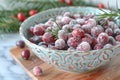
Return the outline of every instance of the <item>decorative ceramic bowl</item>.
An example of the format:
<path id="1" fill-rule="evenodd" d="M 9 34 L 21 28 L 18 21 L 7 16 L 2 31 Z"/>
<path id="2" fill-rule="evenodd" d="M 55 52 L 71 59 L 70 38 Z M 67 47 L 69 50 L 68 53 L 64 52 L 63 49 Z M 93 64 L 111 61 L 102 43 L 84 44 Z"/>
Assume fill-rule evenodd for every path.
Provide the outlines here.
<path id="1" fill-rule="evenodd" d="M 76 13 L 93 14 L 97 14 L 102 13 L 102 11 L 96 8 L 88 7 L 64 7 L 62 8 L 58 8 L 52 9 L 45 11 L 39 13 L 34 16 L 33 16 L 29 18 L 23 22 L 20 28 L 20 35 L 23 39 L 30 50 L 42 60 L 45 62 L 50 64 L 58 68 L 66 71 L 82 73 L 83 72 L 89 71 L 97 68 L 101 66 L 109 61 L 115 56 L 120 53 L 120 45 L 117 45 L 110 48 L 98 50 L 92 50 L 88 52 L 72 51 L 58 50 L 54 50 L 47 48 L 42 47 L 32 43 L 28 40 L 29 34 L 28 35 L 28 30 L 30 26 L 34 26 L 37 23 L 44 22 L 48 20 L 48 19 L 52 17 L 53 18 L 57 16 L 58 15 L 62 14 L 67 11 L 71 12 L 72 13 Z"/>

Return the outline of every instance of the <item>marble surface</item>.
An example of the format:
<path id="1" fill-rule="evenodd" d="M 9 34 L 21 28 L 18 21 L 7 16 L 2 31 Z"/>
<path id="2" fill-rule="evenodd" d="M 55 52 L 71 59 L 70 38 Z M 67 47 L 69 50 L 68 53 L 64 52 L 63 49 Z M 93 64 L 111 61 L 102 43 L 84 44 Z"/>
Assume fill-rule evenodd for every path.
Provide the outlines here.
<path id="1" fill-rule="evenodd" d="M 18 33 L 14 33 L 16 34 L 8 34 L 0 35 L 0 80 L 33 80 L 29 77 L 28 76 L 25 72 L 19 65 L 19 64 L 16 63 L 12 58 L 9 53 L 9 49 L 13 46 L 15 46 L 16 41 L 21 39 Z"/>

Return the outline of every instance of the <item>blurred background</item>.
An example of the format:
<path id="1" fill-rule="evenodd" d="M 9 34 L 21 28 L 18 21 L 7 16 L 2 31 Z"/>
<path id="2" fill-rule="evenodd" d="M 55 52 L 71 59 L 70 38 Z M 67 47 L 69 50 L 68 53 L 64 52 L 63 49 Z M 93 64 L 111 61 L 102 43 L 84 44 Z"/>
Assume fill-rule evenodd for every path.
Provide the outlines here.
<path id="1" fill-rule="evenodd" d="M 21 39 L 18 32 L 19 31 L 19 27 L 22 22 L 29 17 L 32 16 L 37 13 L 45 10 L 57 7 L 68 6 L 89 6 L 101 8 L 106 8 L 115 9 L 117 8 L 116 4 L 118 4 L 118 8 L 120 8 L 120 0 L 64 0 L 66 1 L 62 0 L 0 0 L 0 53 L 0 80 L 31 80 L 31 78 L 29 78 L 20 66 L 13 60 L 9 54 L 9 49 L 14 46 L 15 46 L 16 42 L 16 41 Z"/>

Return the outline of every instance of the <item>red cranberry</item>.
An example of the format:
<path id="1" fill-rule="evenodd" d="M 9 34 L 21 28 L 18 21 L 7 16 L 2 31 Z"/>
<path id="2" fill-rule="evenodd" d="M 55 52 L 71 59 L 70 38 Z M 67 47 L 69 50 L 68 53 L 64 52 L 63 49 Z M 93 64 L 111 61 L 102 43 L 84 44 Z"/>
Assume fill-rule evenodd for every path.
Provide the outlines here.
<path id="1" fill-rule="evenodd" d="M 86 33 L 84 38 L 82 38 L 82 41 L 85 41 L 89 43 L 90 45 L 92 43 L 93 39 L 91 35 L 87 34 Z"/>
<path id="2" fill-rule="evenodd" d="M 91 30 L 91 34 L 93 37 L 97 37 L 102 31 L 99 27 L 93 27 Z"/>
<path id="3" fill-rule="evenodd" d="M 97 39 L 98 43 L 103 44 L 103 45 L 108 43 L 109 39 L 109 36 L 105 33 L 101 33 L 99 34 Z"/>
<path id="4" fill-rule="evenodd" d="M 99 3 L 97 6 L 99 7 L 97 8 L 105 8 L 105 7 L 103 3 Z"/>
<path id="5" fill-rule="evenodd" d="M 91 44 L 93 48 L 97 43 L 98 43 L 96 38 L 93 38 L 92 44 Z"/>
<path id="6" fill-rule="evenodd" d="M 45 34 L 44 33 L 44 28 L 38 25 L 36 25 L 33 30 L 34 35 L 38 35 L 37 36 Z"/>
<path id="7" fill-rule="evenodd" d="M 78 38 L 72 37 L 68 39 L 67 43 L 69 47 L 75 47 L 73 48 L 77 47 L 77 45 L 82 41 Z"/>
<path id="8" fill-rule="evenodd" d="M 89 43 L 84 41 L 82 42 L 78 45 L 76 49 L 80 51 L 81 51 L 85 52 L 90 51 L 91 48 Z"/>
<path id="9" fill-rule="evenodd" d="M 20 22 L 22 22 L 26 19 L 25 15 L 21 12 L 17 14 L 17 17 Z"/>
<path id="10" fill-rule="evenodd" d="M 98 50 L 103 48 L 104 47 L 100 44 L 96 44 L 94 47 L 94 50 Z"/>
<path id="11" fill-rule="evenodd" d="M 119 41 L 120 43 L 120 35 L 118 35 L 115 37 L 116 41 Z"/>
<path id="12" fill-rule="evenodd" d="M 20 40 L 16 42 L 16 46 L 20 48 L 24 48 L 25 46 L 25 45 L 24 41 Z"/>
<path id="13" fill-rule="evenodd" d="M 29 30 L 29 32 L 32 36 L 33 34 L 33 27 L 30 27 Z"/>
<path id="14" fill-rule="evenodd" d="M 120 35 L 120 29 L 118 28 L 119 29 L 115 29 L 113 35 L 114 36 Z"/>
<path id="15" fill-rule="evenodd" d="M 36 14 L 38 12 L 35 10 L 30 10 L 29 13 L 30 16 L 32 16 Z"/>
<path id="16" fill-rule="evenodd" d="M 65 41 L 62 39 L 57 39 L 55 42 L 55 47 L 58 49 L 63 49 L 66 45 Z"/>
<path id="17" fill-rule="evenodd" d="M 86 33 L 91 33 L 91 27 L 88 25 L 84 25 L 81 27 L 85 32 Z"/>
<path id="18" fill-rule="evenodd" d="M 46 32 L 42 37 L 43 42 L 48 43 L 53 43 L 55 40 L 54 36 L 50 33 L 48 32 Z"/>
<path id="19" fill-rule="evenodd" d="M 83 38 L 85 33 L 84 32 L 82 29 L 78 28 L 77 28 L 73 30 L 72 33 L 73 37 L 82 38 Z"/>
<path id="20" fill-rule="evenodd" d="M 113 32 L 111 28 L 108 28 L 104 31 L 110 36 L 112 36 Z"/>
<path id="21" fill-rule="evenodd" d="M 66 4 L 70 6 L 71 4 L 72 6 L 72 0 L 65 0 Z"/>
<path id="22" fill-rule="evenodd" d="M 39 66 L 35 66 L 32 71 L 34 72 L 32 73 L 36 76 L 38 76 L 42 75 L 43 71 L 42 70 Z"/>
<path id="23" fill-rule="evenodd" d="M 26 60 L 28 60 L 30 56 L 30 51 L 28 49 L 24 49 L 21 54 L 22 58 Z"/>

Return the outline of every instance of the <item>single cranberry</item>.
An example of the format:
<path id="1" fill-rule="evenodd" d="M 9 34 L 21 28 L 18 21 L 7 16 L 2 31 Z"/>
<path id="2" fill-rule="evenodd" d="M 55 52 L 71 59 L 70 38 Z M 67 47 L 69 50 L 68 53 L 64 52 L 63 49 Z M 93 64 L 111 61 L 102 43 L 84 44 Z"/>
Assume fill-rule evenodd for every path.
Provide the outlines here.
<path id="1" fill-rule="evenodd" d="M 22 58 L 26 60 L 28 60 L 30 56 L 30 51 L 28 49 L 24 49 L 21 54 Z"/>
<path id="2" fill-rule="evenodd" d="M 19 40 L 16 42 L 16 46 L 20 48 L 24 48 L 25 46 L 25 44 L 23 40 Z"/>

